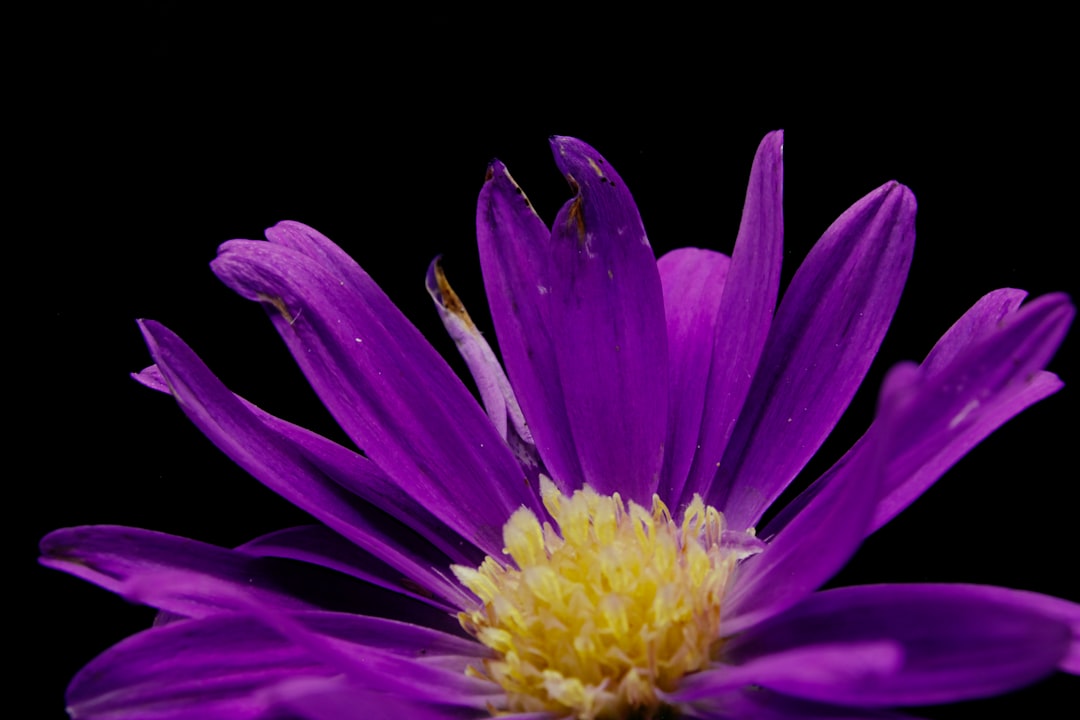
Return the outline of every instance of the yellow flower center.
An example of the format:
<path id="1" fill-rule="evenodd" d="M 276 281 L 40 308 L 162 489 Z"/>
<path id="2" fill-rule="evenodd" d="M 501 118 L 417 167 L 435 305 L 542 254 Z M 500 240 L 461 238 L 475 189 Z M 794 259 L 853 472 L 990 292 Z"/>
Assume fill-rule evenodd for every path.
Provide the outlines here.
<path id="1" fill-rule="evenodd" d="M 654 495 L 651 511 L 631 502 L 625 505 L 619 495 L 603 496 L 587 486 L 567 498 L 546 478 L 541 478 L 543 503 L 559 528 L 540 522 L 531 510 L 519 508 L 504 526 L 505 553 L 513 559 L 513 566 L 488 557 L 477 569 L 454 565 L 455 576 L 481 600 L 483 607 L 458 615 L 463 627 L 498 655 L 472 671 L 501 685 L 506 690 L 508 711 L 548 711 L 585 720 L 605 720 L 628 717 L 655 718 L 663 713 L 662 692 L 673 690 L 682 676 L 705 668 L 717 650 L 722 602 L 730 573 L 744 553 L 723 546 L 724 516 L 696 495 L 685 511 L 681 525 L 676 524 L 664 503 Z"/>

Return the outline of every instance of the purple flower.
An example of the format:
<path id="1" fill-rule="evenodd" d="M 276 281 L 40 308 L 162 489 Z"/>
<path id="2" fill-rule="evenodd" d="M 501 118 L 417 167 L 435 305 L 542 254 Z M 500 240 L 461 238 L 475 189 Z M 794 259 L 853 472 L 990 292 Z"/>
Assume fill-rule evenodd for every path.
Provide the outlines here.
<path id="1" fill-rule="evenodd" d="M 462 718 L 896 718 L 887 708 L 950 702 L 1002 693 L 1061 670 L 1080 675 L 1080 606 L 1057 598 L 997 587 L 929 584 L 860 586 L 817 591 L 871 534 L 905 508 L 972 447 L 1010 418 L 1063 385 L 1046 367 L 1075 312 L 1064 295 L 1047 295 L 1021 305 L 1025 292 L 1003 288 L 980 299 L 940 340 L 921 364 L 900 364 L 884 380 L 876 421 L 841 460 L 765 524 L 762 517 L 823 443 L 864 378 L 896 308 L 913 252 L 915 201 L 908 188 L 890 182 L 858 201 L 825 232 L 777 305 L 782 241 L 782 134 L 773 132 L 758 147 L 733 255 L 686 247 L 655 260 L 630 193 L 617 173 L 589 146 L 570 138 L 553 138 L 554 158 L 576 192 L 548 229 L 500 162 L 491 163 L 476 215 L 481 258 L 502 364 L 434 262 L 427 286 L 476 383 L 483 407 L 373 281 L 329 239 L 298 223 L 284 222 L 267 231 L 268 242 L 236 240 L 224 243 L 212 269 L 233 290 L 264 305 L 316 392 L 363 455 L 268 414 L 229 391 L 176 335 L 152 320 L 141 325 L 155 363 L 136 378 L 174 396 L 190 419 L 233 460 L 320 523 L 276 532 L 231 550 L 141 529 L 97 526 L 59 530 L 43 540 L 44 562 L 162 611 L 157 624 L 106 651 L 76 675 L 67 695 L 72 717 L 118 720 L 309 718 Z"/>

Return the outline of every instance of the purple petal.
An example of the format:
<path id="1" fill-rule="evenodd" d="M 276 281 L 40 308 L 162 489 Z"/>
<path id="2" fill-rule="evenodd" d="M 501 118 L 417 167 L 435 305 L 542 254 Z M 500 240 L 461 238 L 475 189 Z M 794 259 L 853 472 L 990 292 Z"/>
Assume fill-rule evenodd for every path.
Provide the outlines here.
<path id="1" fill-rule="evenodd" d="M 846 211 L 825 233 L 798 270 L 778 310 L 743 411 L 713 481 L 710 503 L 722 508 L 734 528 L 752 527 L 818 448 L 846 408 L 875 355 L 897 305 L 911 259 L 914 239 L 915 200 L 909 189 L 892 182 L 869 194 Z"/>
<path id="2" fill-rule="evenodd" d="M 850 708 L 811 701 L 787 696 L 759 687 L 751 687 L 709 698 L 684 706 L 686 716 L 703 720 L 918 720 L 910 716 L 888 711 L 860 708 Z M 710 671 L 701 673 L 703 681 L 708 679 Z M 671 697 L 678 698 L 681 694 L 677 692 Z"/>
<path id="3" fill-rule="evenodd" d="M 314 575 L 272 559 L 263 560 L 235 551 L 184 538 L 146 530 L 115 526 L 86 526 L 59 530 L 49 534 L 41 542 L 42 564 L 69 573 L 114 592 L 119 592 L 126 584 L 139 577 L 177 570 L 204 575 L 242 589 L 266 604 L 289 610 L 318 609 L 319 605 L 303 598 L 311 593 L 303 586 L 316 580 L 325 583 L 333 581 L 324 574 Z M 222 611 L 214 596 L 172 598 L 159 609 L 190 617 L 201 617 Z M 337 590 L 342 591 L 341 582 L 333 582 Z"/>
<path id="4" fill-rule="evenodd" d="M 1032 301 L 997 325 L 971 346 L 962 349 L 958 346 L 971 341 L 967 336 L 966 327 L 977 324 L 979 318 L 972 319 L 944 336 L 924 363 L 913 387 L 905 419 L 897 427 L 896 448 L 869 533 L 879 528 L 914 501 L 968 451 L 1016 414 L 1063 387 L 1056 375 L 1042 371 L 1062 341 L 1076 311 L 1065 295 L 1047 295 Z M 984 317 L 982 302 L 971 311 Z"/>
<path id="5" fill-rule="evenodd" d="M 919 369 L 906 375 L 906 387 L 896 391 L 904 397 L 904 407 L 896 419 L 880 497 L 867 533 L 877 530 L 916 499 L 969 450 L 1020 411 L 1062 387 L 1055 375 L 1041 371 L 1062 339 L 1075 311 L 1062 295 L 1044 296 L 1013 312 L 1022 295 L 1017 291 L 996 291 L 976 303 L 938 343 Z M 836 474 L 836 470 L 866 450 L 861 438 L 838 463 L 788 506 L 764 529 L 763 536 L 780 531 Z"/>
<path id="6" fill-rule="evenodd" d="M 92 661 L 75 677 L 68 691 L 68 704 L 73 717 L 106 717 L 117 720 L 176 720 L 203 717 L 226 717 L 234 720 L 261 717 L 274 705 L 268 691 L 281 682 L 340 674 L 340 669 L 253 616 L 231 614 L 181 622 L 147 630 L 123 641 Z M 422 658 L 449 657 L 462 652 L 475 656 L 478 644 L 423 628 L 350 614 L 305 613 L 288 620 L 302 633 L 325 643 L 354 660 L 368 656 L 426 673 Z"/>
<path id="7" fill-rule="evenodd" d="M 496 429 L 515 453 L 530 481 L 539 487 L 539 475 L 542 471 L 533 439 L 509 381 L 496 355 L 473 322 L 460 299 L 452 289 L 437 259 L 430 264 L 427 276 L 427 289 L 449 334 L 454 341 L 475 382 L 485 409 Z"/>
<path id="8" fill-rule="evenodd" d="M 558 212 L 552 231 L 550 277 L 550 328 L 570 426 L 584 473 L 581 480 L 602 493 L 620 492 L 628 500 L 646 504 L 658 485 L 667 423 L 668 365 L 663 296 L 656 262 L 631 194 L 613 168 L 591 147 L 573 138 L 555 137 L 551 141 L 556 164 L 568 179 L 577 195 Z"/>
<path id="9" fill-rule="evenodd" d="M 703 490 L 712 478 L 742 410 L 769 333 L 779 289 L 783 239 L 783 167 L 782 158 L 783 132 L 769 133 L 759 145 L 753 163 L 740 226 L 720 306 L 712 353 L 698 452 L 689 471 L 684 497 Z"/>
<path id="10" fill-rule="evenodd" d="M 1012 600 L 1001 600 L 1000 589 L 958 585 L 880 585 L 837 589 L 816 594 L 789 611 L 730 639 L 725 648 L 726 659 L 736 664 L 751 663 L 768 656 L 816 646 L 827 648 L 839 643 L 895 643 L 902 650 L 902 664 L 893 672 L 854 674 L 847 683 L 840 674 L 823 678 L 819 684 L 811 674 L 785 679 L 778 674 L 767 681 L 773 689 L 821 701 L 864 706 L 918 705 L 952 702 L 1002 693 L 1031 683 L 1053 672 L 1069 651 L 1072 635 L 1069 625 L 1038 608 Z"/>
<path id="11" fill-rule="evenodd" d="M 221 279 L 240 294 L 274 308 L 271 318 L 320 398 L 348 434 L 380 468 L 423 505 L 438 512 L 447 524 L 490 554 L 501 551 L 500 527 L 520 505 L 538 508 L 539 503 L 508 448 L 463 385 L 437 353 L 357 265 L 321 264 L 310 256 L 286 246 L 252 241 L 225 242 L 211 266 Z M 472 499 L 465 511 L 461 498 Z"/>
<path id="12" fill-rule="evenodd" d="M 567 418 L 566 403 L 557 365 L 554 348 L 557 336 L 553 337 L 549 318 L 551 301 L 549 273 L 551 237 L 549 232 L 520 188 L 500 162 L 494 161 L 489 168 L 487 179 L 478 199 L 476 222 L 481 266 L 493 322 L 506 369 L 540 454 L 554 481 L 564 493 L 572 490 L 583 474 Z"/>
<path id="13" fill-rule="evenodd" d="M 442 576 L 431 568 L 448 568 L 448 558 L 419 537 L 407 526 L 364 503 L 343 487 L 286 436 L 276 432 L 226 388 L 176 335 L 157 323 L 144 320 L 142 328 L 152 355 L 181 408 L 202 432 L 235 462 L 277 493 L 400 572 L 414 583 L 429 590 L 452 606 L 462 606 L 468 597 L 457 583 Z"/>
<path id="14" fill-rule="evenodd" d="M 662 497 L 675 499 L 679 497 L 699 444 L 709 371 L 712 362 L 717 315 L 731 259 L 721 253 L 694 248 L 681 248 L 665 254 L 657 262 L 663 290 L 668 334 L 670 386 L 669 393 L 669 417 L 661 489 Z"/>
<path id="15" fill-rule="evenodd" d="M 440 610 L 454 612 L 455 608 L 438 599 L 431 591 L 402 577 L 399 571 L 360 549 L 340 535 L 322 525 L 289 528 L 265 535 L 248 542 L 236 548 L 237 552 L 256 557 L 285 558 L 315 565 L 333 570 L 385 589 L 416 599 Z M 431 624 L 431 617 L 418 608 L 416 622 L 422 619 Z M 404 620 L 402 604 L 398 603 L 394 610 L 394 617 Z"/>
<path id="16" fill-rule="evenodd" d="M 293 447 L 337 484 L 416 530 L 455 563 L 478 564 L 484 557 L 472 545 L 462 542 L 463 538 L 449 528 L 438 518 L 404 492 L 368 459 L 308 430 L 271 415 L 239 396 L 235 396 L 272 434 L 279 434 L 292 443 Z M 158 366 L 151 366 L 132 376 L 144 386 L 168 394 L 172 393 Z"/>
<path id="17" fill-rule="evenodd" d="M 766 536 L 767 546 L 763 552 L 747 559 L 738 567 L 729 596 L 725 601 L 725 634 L 739 632 L 794 605 L 819 587 L 847 562 L 862 542 L 876 503 L 892 426 L 900 400 L 898 389 L 904 387 L 908 366 L 899 366 L 885 378 L 879 403 L 879 417 L 875 432 L 867 437 L 866 450 L 845 463 L 838 463 L 832 470 L 832 478 L 774 538 Z"/>

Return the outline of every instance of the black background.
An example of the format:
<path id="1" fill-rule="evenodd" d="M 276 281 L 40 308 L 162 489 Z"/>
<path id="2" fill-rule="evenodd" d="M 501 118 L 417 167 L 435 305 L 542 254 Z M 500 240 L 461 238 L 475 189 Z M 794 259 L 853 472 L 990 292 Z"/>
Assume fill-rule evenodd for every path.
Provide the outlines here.
<path id="1" fill-rule="evenodd" d="M 983 293 L 1001 286 L 1076 293 L 1074 115 L 1066 100 L 1076 87 L 1050 17 L 952 28 L 893 18 L 842 31 L 826 17 L 816 32 L 800 18 L 725 18 L 608 16 L 595 22 L 556 7 L 530 20 L 403 8 L 375 18 L 237 6 L 209 12 L 176 3 L 148 2 L 111 14 L 49 17 L 36 26 L 15 69 L 9 234 L 10 369 L 8 511 L 15 532 L 8 559 L 18 570 L 7 594 L 19 601 L 15 652 L 42 717 L 62 718 L 62 688 L 77 669 L 110 644 L 146 626 L 153 615 L 85 583 L 35 565 L 37 539 L 56 527 L 104 522 L 151 528 L 230 546 L 306 518 L 232 465 L 191 427 L 172 401 L 142 388 L 127 377 L 149 363 L 133 319 L 157 318 L 182 335 L 230 387 L 269 411 L 339 439 L 341 435 L 311 393 L 261 311 L 219 284 L 206 266 L 220 241 L 255 237 L 281 218 L 310 223 L 344 246 L 460 369 L 422 285 L 427 263 L 441 252 L 449 276 L 480 325 L 488 327 L 473 233 L 475 200 L 489 158 L 503 159 L 549 222 L 570 193 L 550 159 L 546 138 L 553 133 L 579 136 L 601 151 L 631 186 L 657 254 L 686 244 L 731 251 L 753 150 L 766 131 L 785 127 L 785 284 L 815 239 L 843 209 L 874 187 L 894 178 L 912 187 L 920 205 L 915 259 L 897 317 L 866 384 L 806 477 L 825 469 L 860 433 L 872 415 L 875 389 L 891 363 L 922 357 L 942 331 Z M 1076 480 L 1076 332 L 1050 366 L 1072 385 L 1008 425 L 966 458 L 900 518 L 870 539 L 836 582 L 965 581 L 1020 587 L 1078 600 L 1073 490 Z M 1059 676 L 1026 691 L 991 701 L 927 710 L 926 718 L 959 718 L 986 714 L 1064 716 L 1078 689 L 1076 678 Z"/>

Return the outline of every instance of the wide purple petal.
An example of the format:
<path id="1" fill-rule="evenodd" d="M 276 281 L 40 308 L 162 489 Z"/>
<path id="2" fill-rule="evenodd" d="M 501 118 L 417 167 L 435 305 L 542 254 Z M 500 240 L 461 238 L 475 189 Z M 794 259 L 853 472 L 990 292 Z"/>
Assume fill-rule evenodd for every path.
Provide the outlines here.
<path id="1" fill-rule="evenodd" d="M 523 192 L 502 163 L 493 160 L 478 200 L 476 224 L 481 267 L 493 322 L 506 369 L 541 457 L 553 480 L 563 492 L 571 492 L 583 474 L 567 418 L 566 403 L 553 347 L 560 336 L 550 326 L 550 233 Z"/>
<path id="2" fill-rule="evenodd" d="M 849 403 L 877 351 L 898 302 L 913 251 L 915 199 L 907 188 L 892 182 L 864 197 L 840 216 L 817 243 L 796 274 L 779 308 L 744 407 L 714 479 L 708 502 L 722 508 L 734 528 L 752 527 L 818 448 Z"/>
<path id="3" fill-rule="evenodd" d="M 783 239 L 783 133 L 779 131 L 767 134 L 758 147 L 752 167 L 740 226 L 720 304 L 717 325 L 712 337 L 715 344 L 709 369 L 704 410 L 697 452 L 683 491 L 685 500 L 690 494 L 704 490 L 714 475 L 742 410 L 769 333 L 779 289 Z"/>
<path id="4" fill-rule="evenodd" d="M 552 229 L 550 277 L 550 328 L 570 426 L 582 467 L 582 481 L 602 493 L 619 492 L 626 498 L 646 505 L 659 483 L 667 420 L 668 371 L 667 344 L 662 290 L 654 256 L 632 196 L 614 169 L 591 147 L 573 138 L 553 137 L 551 143 L 556 163 L 577 194 L 559 211 Z"/>
<path id="5" fill-rule="evenodd" d="M 1073 639 L 1070 626 L 1056 617 L 1030 605 L 1000 598 L 998 590 L 964 585 L 880 585 L 835 589 L 813 595 L 796 607 L 729 640 L 725 648 L 725 660 L 735 664 L 753 663 L 770 655 L 847 643 L 863 644 L 893 643 L 899 647 L 903 661 L 890 673 L 884 666 L 871 673 L 853 673 L 846 682 L 842 675 L 823 673 L 820 683 L 810 673 L 783 678 L 780 673 L 758 681 L 776 690 L 826 702 L 868 706 L 921 705 L 951 702 L 1003 693 L 1027 685 L 1053 672 L 1067 654 Z M 811 651 L 807 663 L 814 663 Z"/>
<path id="6" fill-rule="evenodd" d="M 274 704 L 269 692 L 276 684 L 303 678 L 329 677 L 341 673 L 341 668 L 304 643 L 298 643 L 267 624 L 263 618 L 230 613 L 153 628 L 126 639 L 89 663 L 73 680 L 68 690 L 68 704 L 73 717 L 118 720 L 244 719 L 262 717 Z M 424 628 L 350 614 L 302 613 L 287 620 L 297 631 L 335 649 L 335 660 L 345 656 L 355 663 L 368 656 L 381 663 L 428 674 L 424 663 L 458 655 L 475 657 L 478 644 Z M 371 678 L 383 679 L 376 670 Z M 440 679 L 445 674 L 432 668 Z"/>
<path id="7" fill-rule="evenodd" d="M 681 703 L 684 716 L 701 720 L 917 720 L 914 716 L 874 709 L 844 707 L 787 696 L 761 687 L 749 687 L 689 703 Z M 701 673 L 701 682 L 710 679 L 710 671 Z M 672 699 L 678 699 L 681 694 L 677 692 L 672 694 Z"/>
<path id="8" fill-rule="evenodd" d="M 460 586 L 432 569 L 448 567 L 448 558 L 420 537 L 409 527 L 362 501 L 335 481 L 324 469 L 284 435 L 276 432 L 225 387 L 177 336 L 156 322 L 144 321 L 142 327 L 150 350 L 173 395 L 184 411 L 200 430 L 235 462 L 273 490 L 351 541 L 397 569 L 413 583 L 429 590 L 453 606 L 461 606 L 468 598 Z"/>
<path id="9" fill-rule="evenodd" d="M 878 488 L 884 473 L 884 461 L 891 440 L 890 435 L 900 400 L 899 389 L 904 387 L 909 366 L 899 366 L 887 376 L 882 388 L 875 432 L 867 437 L 866 451 L 834 467 L 832 478 L 775 537 L 765 536 L 768 545 L 762 552 L 743 561 L 732 580 L 730 594 L 725 600 L 725 634 L 735 633 L 791 607 L 818 588 L 847 562 L 862 542 L 879 496 Z"/>
<path id="10" fill-rule="evenodd" d="M 224 282 L 246 298 L 265 303 L 278 330 L 321 399 L 347 433 L 381 469 L 458 532 L 492 555 L 501 551 L 500 529 L 508 516 L 521 505 L 539 508 L 536 494 L 531 491 L 511 452 L 463 385 L 437 353 L 358 266 L 322 265 L 310 256 L 286 246 L 254 241 L 231 241 L 223 245 L 211 267 Z M 468 510 L 460 501 L 469 497 Z"/>
<path id="11" fill-rule="evenodd" d="M 665 498 L 678 499 L 699 444 L 709 371 L 712 363 L 718 310 L 730 263 L 730 257 L 717 252 L 695 248 L 681 248 L 665 254 L 657 262 L 663 290 L 669 349 L 669 416 L 660 494 Z"/>

